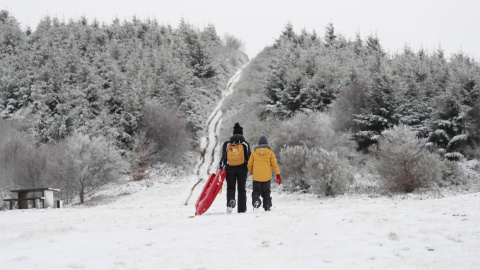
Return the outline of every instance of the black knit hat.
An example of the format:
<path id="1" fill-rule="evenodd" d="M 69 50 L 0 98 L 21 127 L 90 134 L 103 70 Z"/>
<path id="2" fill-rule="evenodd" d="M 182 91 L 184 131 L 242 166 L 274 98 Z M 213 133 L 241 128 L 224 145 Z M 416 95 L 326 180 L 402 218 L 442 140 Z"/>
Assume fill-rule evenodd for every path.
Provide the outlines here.
<path id="1" fill-rule="evenodd" d="M 235 123 L 234 127 L 233 128 L 233 133 L 234 135 L 237 134 L 243 135 L 243 129 L 240 125 L 239 123 Z"/>
<path id="2" fill-rule="evenodd" d="M 264 137 L 266 136 L 262 134 L 259 139 L 258 144 L 259 145 L 268 145 L 268 141 L 266 137 Z"/>

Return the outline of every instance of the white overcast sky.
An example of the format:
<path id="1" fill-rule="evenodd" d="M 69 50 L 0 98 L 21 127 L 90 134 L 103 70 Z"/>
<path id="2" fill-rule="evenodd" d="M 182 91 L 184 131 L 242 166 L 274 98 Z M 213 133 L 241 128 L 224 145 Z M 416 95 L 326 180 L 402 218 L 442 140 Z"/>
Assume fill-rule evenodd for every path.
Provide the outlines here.
<path id="1" fill-rule="evenodd" d="M 114 18 L 131 20 L 134 15 L 141 19 L 154 18 L 161 24 L 177 27 L 182 18 L 201 29 L 209 23 L 214 24 L 219 35 L 229 33 L 242 40 L 249 56 L 253 57 L 265 47 L 271 45 L 289 21 L 297 32 L 305 28 L 309 33 L 314 30 L 323 37 L 326 25 L 332 22 L 337 32 L 349 39 L 354 39 L 357 32 L 364 38 L 371 34 L 377 34 L 382 45 L 389 52 L 394 53 L 402 50 L 406 44 L 416 51 L 422 47 L 431 53 L 441 47 L 447 56 L 460 51 L 480 61 L 480 0 L 331 0 L 327 1 L 319 0 L 170 0 L 35 0 L 0 0 L 0 9 L 5 9 L 18 20 L 23 27 L 30 26 L 35 29 L 39 21 L 46 16 L 56 17 L 62 20 L 78 19 L 82 16 L 110 24 Z"/>

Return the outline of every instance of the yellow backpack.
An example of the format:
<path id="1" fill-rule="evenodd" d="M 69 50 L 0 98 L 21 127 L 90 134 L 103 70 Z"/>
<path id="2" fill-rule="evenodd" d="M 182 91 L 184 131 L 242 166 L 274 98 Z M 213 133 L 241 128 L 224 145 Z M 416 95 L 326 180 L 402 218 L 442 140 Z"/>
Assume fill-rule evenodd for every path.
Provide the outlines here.
<path id="1" fill-rule="evenodd" d="M 228 144 L 227 155 L 227 161 L 228 165 L 232 166 L 236 166 L 241 165 L 245 162 L 244 152 L 244 148 L 242 144 L 238 143 Z"/>

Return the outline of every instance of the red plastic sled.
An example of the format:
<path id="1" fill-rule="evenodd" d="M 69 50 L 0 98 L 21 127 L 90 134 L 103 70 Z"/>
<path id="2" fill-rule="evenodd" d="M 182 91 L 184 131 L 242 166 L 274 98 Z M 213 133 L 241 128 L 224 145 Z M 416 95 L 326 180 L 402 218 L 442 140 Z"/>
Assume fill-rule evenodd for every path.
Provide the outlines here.
<path id="1" fill-rule="evenodd" d="M 226 175 L 226 171 L 220 168 L 216 174 L 211 174 L 207 182 L 202 191 L 202 192 L 195 205 L 196 209 L 195 215 L 201 215 L 207 211 L 215 199 L 217 194 L 221 193 L 224 180 Z"/>

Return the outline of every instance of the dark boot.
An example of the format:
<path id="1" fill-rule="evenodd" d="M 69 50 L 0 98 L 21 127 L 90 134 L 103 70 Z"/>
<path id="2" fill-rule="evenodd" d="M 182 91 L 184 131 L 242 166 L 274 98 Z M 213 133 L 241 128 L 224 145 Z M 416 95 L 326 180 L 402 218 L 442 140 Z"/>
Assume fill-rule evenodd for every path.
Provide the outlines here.
<path id="1" fill-rule="evenodd" d="M 232 211 L 236 204 L 235 200 L 232 200 L 228 202 L 227 207 L 227 213 L 232 213 Z"/>
<path id="2" fill-rule="evenodd" d="M 254 208 L 254 209 L 259 207 L 261 206 L 261 202 L 260 195 L 262 194 L 261 187 L 262 183 L 261 182 L 253 181 L 252 188 L 253 186 L 252 197 L 252 205 Z"/>

